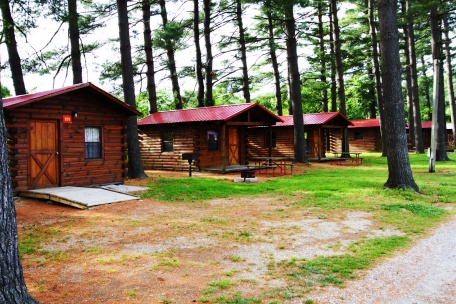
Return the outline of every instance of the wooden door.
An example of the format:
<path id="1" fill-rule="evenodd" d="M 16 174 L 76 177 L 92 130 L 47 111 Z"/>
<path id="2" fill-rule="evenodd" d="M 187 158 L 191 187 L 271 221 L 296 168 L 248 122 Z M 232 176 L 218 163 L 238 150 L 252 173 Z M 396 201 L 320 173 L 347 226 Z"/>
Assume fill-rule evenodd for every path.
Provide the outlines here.
<path id="1" fill-rule="evenodd" d="M 228 165 L 240 164 L 239 163 L 239 130 L 236 128 L 229 128 L 228 131 Z"/>
<path id="2" fill-rule="evenodd" d="M 29 121 L 29 189 L 55 187 L 59 186 L 59 172 L 58 137 L 58 121 Z"/>

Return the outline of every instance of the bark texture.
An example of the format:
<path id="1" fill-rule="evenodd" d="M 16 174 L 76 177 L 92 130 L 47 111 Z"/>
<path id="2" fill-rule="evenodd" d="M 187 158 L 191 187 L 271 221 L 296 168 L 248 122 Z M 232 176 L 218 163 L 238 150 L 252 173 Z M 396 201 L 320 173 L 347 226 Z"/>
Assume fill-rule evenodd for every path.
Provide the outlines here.
<path id="1" fill-rule="evenodd" d="M 431 39 L 433 59 L 438 65 L 438 69 L 434 68 L 434 78 L 440 80 L 436 83 L 437 87 L 434 90 L 435 99 L 433 103 L 438 105 L 433 108 L 437 110 L 436 121 L 432 123 L 436 126 L 435 135 L 436 133 L 435 140 L 436 150 L 435 161 L 448 161 L 449 159 L 446 152 L 446 121 L 445 112 L 444 89 L 444 80 L 443 73 L 444 75 L 443 63 L 442 40 L 442 31 L 440 25 L 441 19 L 441 15 L 439 15 L 437 4 L 435 4 L 431 9 L 430 17 L 431 21 Z"/>
<path id="2" fill-rule="evenodd" d="M 343 75 L 344 71 L 343 66 L 341 50 L 340 31 L 338 22 L 337 5 L 337 0 L 331 0 L 330 3 L 331 7 L 332 23 L 332 33 L 333 39 L 336 70 L 337 95 L 339 99 L 339 110 L 342 114 L 346 115 L 345 86 Z M 342 152 L 349 152 L 348 129 L 342 130 Z"/>
<path id="3" fill-rule="evenodd" d="M 16 213 L 15 209 L 9 169 L 7 134 L 1 96 L 0 97 L 0 191 L 0 279 L 0 303 L 17 304 L 39 303 L 28 294 L 19 257 L 17 228 L 16 223 Z"/>
<path id="4" fill-rule="evenodd" d="M 450 41 L 448 18 L 446 15 L 443 20 L 444 22 L 445 47 L 446 67 L 448 91 L 448 98 L 450 107 L 451 119 L 451 127 L 453 135 L 453 145 L 455 145 L 454 139 L 456 135 L 456 106 L 454 89 L 453 84 L 453 77 L 451 51 L 451 39 Z"/>
<path id="5" fill-rule="evenodd" d="M 419 192 L 419 188 L 415 182 L 413 176 L 408 155 L 406 131 L 405 126 L 401 79 L 401 69 L 399 53 L 399 45 L 397 19 L 397 2 L 394 0 L 378 0 L 378 8 L 380 27 L 380 44 L 382 64 L 382 72 L 384 99 L 385 123 L 385 132 L 386 140 L 389 144 L 387 149 L 388 177 L 385 187 L 394 188 L 411 188 Z"/>
<path id="6" fill-rule="evenodd" d="M 183 107 L 178 75 L 176 66 L 174 46 L 173 45 L 171 39 L 167 38 L 165 40 L 165 46 L 167 54 L 168 59 L 168 63 L 167 65 L 170 73 L 170 77 L 172 85 L 172 88 L 174 99 L 176 109 L 182 109 Z M 166 29 L 168 23 L 166 5 L 166 0 L 159 0 L 160 9 L 160 13 L 162 18 L 163 26 Z"/>
<path id="7" fill-rule="evenodd" d="M 206 65 L 205 63 L 206 71 L 206 91 L 205 106 L 214 106 L 213 93 L 213 78 L 214 74 L 213 69 L 213 60 L 211 38 L 211 12 L 212 0 L 203 0 L 204 14 L 204 33 L 206 52 Z"/>
<path id="8" fill-rule="evenodd" d="M 134 85 L 132 60 L 131 55 L 131 46 L 130 42 L 127 0 L 117 0 L 120 45 L 122 72 L 123 86 L 125 102 L 135 109 L 136 109 L 136 105 Z M 142 178 L 147 177 L 144 171 L 139 146 L 137 122 L 136 116 L 130 116 L 127 122 L 127 138 L 128 160 L 128 176 L 131 178 Z"/>
<path id="9" fill-rule="evenodd" d="M 149 107 L 149 113 L 154 113 L 158 111 L 157 106 L 157 98 L 156 91 L 155 74 L 154 61 L 152 43 L 152 34 L 150 24 L 151 8 L 149 0 L 142 0 L 142 6 L 144 29 L 143 35 L 144 39 L 144 48 L 146 59 L 146 69 L 147 87 Z"/>
<path id="10" fill-rule="evenodd" d="M 81 54 L 79 40 L 80 38 L 78 22 L 79 17 L 77 10 L 77 0 L 68 0 L 68 9 L 69 15 L 68 19 L 69 27 L 69 31 L 71 50 L 71 58 L 73 77 L 73 84 L 83 83 L 82 71 Z"/>
<path id="11" fill-rule="evenodd" d="M 246 46 L 245 35 L 245 31 L 242 18 L 242 9 L 241 0 L 236 0 L 236 18 L 238 26 L 239 34 L 239 41 L 240 51 L 242 66 L 242 81 L 243 85 L 242 88 L 244 99 L 246 103 L 251 103 L 250 92 L 250 88 L 248 72 L 247 59 Z"/>
<path id="12" fill-rule="evenodd" d="M 293 105 L 294 138 L 295 162 L 302 163 L 307 162 L 306 149 L 304 139 L 304 129 L 302 105 L 302 99 L 300 87 L 300 74 L 298 65 L 297 46 L 295 22 L 293 11 L 293 4 L 285 4 L 285 19 L 287 55 L 290 84 L 290 98 Z"/>
<path id="13" fill-rule="evenodd" d="M 422 128 L 421 113 L 419 97 L 418 85 L 417 66 L 417 62 L 413 18 L 411 11 L 411 0 L 406 0 L 406 9 L 408 36 L 409 60 L 410 67 L 411 87 L 411 101 L 413 109 L 414 121 L 413 119 L 414 127 L 414 137 L 410 140 L 414 140 L 415 148 L 417 153 L 424 153 L 424 146 L 422 132 Z"/>
<path id="14" fill-rule="evenodd" d="M 193 12 L 193 23 L 194 41 L 195 45 L 196 57 L 195 73 L 198 87 L 197 96 L 198 107 L 205 107 L 204 100 L 204 80 L 203 71 L 202 56 L 200 42 L 200 36 L 199 21 L 200 23 L 199 14 L 199 0 L 193 0 L 194 7 Z"/>
<path id="15" fill-rule="evenodd" d="M 322 2 L 318 2 L 317 6 L 318 12 L 318 36 L 319 42 L 320 74 L 320 80 L 322 84 L 327 84 L 326 73 L 326 64 L 325 41 L 325 36 L 323 18 L 324 8 Z M 323 88 L 321 94 L 322 101 L 321 102 L 323 112 L 328 112 L 328 92 L 326 88 Z"/>
<path id="16" fill-rule="evenodd" d="M 281 88 L 279 67 L 277 57 L 276 49 L 276 45 L 274 39 L 274 27 L 270 1 L 267 1 L 267 10 L 266 14 L 268 22 L 268 40 L 269 50 L 274 77 L 275 94 L 277 115 L 282 117 L 283 113 L 283 106 L 281 92 Z"/>
<path id="17" fill-rule="evenodd" d="M 12 76 L 13 84 L 15 91 L 16 95 L 22 95 L 26 94 L 26 90 L 24 81 L 23 76 L 21 61 L 17 48 L 17 44 L 15 36 L 15 28 L 14 21 L 11 14 L 10 5 L 10 0 L 0 0 L 0 8 L 2 13 L 3 21 L 3 30 L 4 40 L 7 48 L 9 60 Z"/>

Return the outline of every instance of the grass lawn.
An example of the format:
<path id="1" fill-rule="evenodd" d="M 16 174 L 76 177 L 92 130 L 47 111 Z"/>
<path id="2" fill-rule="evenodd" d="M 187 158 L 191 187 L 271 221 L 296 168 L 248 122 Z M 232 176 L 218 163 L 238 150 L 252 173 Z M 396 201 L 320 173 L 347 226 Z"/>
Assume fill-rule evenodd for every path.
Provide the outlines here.
<path id="1" fill-rule="evenodd" d="M 231 177 L 164 177 L 155 172 L 147 179 L 130 182 L 148 187 L 141 200 L 101 206 L 83 211 L 65 206 L 48 205 L 40 202 L 19 202 L 17 206 L 20 252 L 29 290 L 42 303 L 158 303 L 257 303 L 313 303 L 310 292 L 329 285 L 342 286 L 349 280 L 355 279 L 387 257 L 409 248 L 418 240 L 455 213 L 456 193 L 456 156 L 449 154 L 451 161 L 436 164 L 436 173 L 428 173 L 428 158 L 424 155 L 410 154 L 413 173 L 421 192 L 383 188 L 388 176 L 386 159 L 377 154 L 363 153 L 363 166 L 342 166 L 326 164 L 296 165 L 295 174 L 272 178 L 261 178 L 259 183 L 234 183 Z"/>
<path id="2" fill-rule="evenodd" d="M 450 154 L 451 162 L 437 162 L 435 173 L 428 173 L 428 159 L 426 155 L 410 154 L 413 175 L 420 188 L 420 193 L 409 190 L 388 189 L 383 187 L 388 175 L 386 159 L 375 153 L 369 154 L 363 153 L 364 162 L 362 166 L 326 166 L 310 165 L 303 174 L 278 178 L 255 184 L 234 183 L 229 180 L 202 178 L 161 178 L 148 185 L 149 189 L 142 197 L 153 198 L 175 204 L 197 204 L 208 199 L 242 197 L 263 194 L 284 197 L 292 201 L 293 207 L 290 212 L 307 209 L 318 213 L 320 218 L 325 218 L 344 211 L 359 211 L 371 213 L 376 220 L 402 232 L 402 236 L 369 239 L 358 241 L 350 245 L 351 252 L 347 254 L 313 259 L 293 259 L 272 263 L 269 267 L 271 275 L 280 276 L 288 276 L 292 286 L 286 291 L 277 291 L 283 298 L 304 296 L 305 292 L 316 284 L 323 286 L 328 284 L 343 285 L 346 279 L 356 278 L 356 270 L 369 268 L 380 258 L 391 254 L 410 245 L 412 241 L 421 237 L 431 228 L 454 213 L 454 206 L 456 199 L 456 164 L 454 155 Z M 230 297 L 222 296 L 207 301 L 222 303 L 255 303 L 261 300 L 254 298 L 243 298 L 239 293 Z"/>

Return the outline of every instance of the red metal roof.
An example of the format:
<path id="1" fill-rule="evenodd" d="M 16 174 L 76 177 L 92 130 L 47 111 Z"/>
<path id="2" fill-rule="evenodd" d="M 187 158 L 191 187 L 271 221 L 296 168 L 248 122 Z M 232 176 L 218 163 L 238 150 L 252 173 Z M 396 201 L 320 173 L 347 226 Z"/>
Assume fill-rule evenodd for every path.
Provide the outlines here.
<path id="1" fill-rule="evenodd" d="M 367 128 L 380 127 L 380 122 L 379 118 L 374 118 L 372 119 L 367 119 L 355 120 L 351 120 L 353 126 L 349 126 L 349 128 Z"/>
<path id="2" fill-rule="evenodd" d="M 342 113 L 338 112 L 325 112 L 321 113 L 315 113 L 303 114 L 304 125 L 320 125 L 328 123 L 331 120 L 337 117 L 339 117 L 344 120 L 346 120 L 348 125 L 351 125 L 351 123 Z M 293 126 L 294 124 L 292 115 L 287 115 L 289 116 L 280 116 L 283 120 L 285 122 L 281 123 L 277 123 L 276 126 Z"/>
<path id="3" fill-rule="evenodd" d="M 64 94 L 85 88 L 91 89 L 101 94 L 109 100 L 121 106 L 135 115 L 141 115 L 141 113 L 115 97 L 92 84 L 89 82 L 87 83 L 83 83 L 61 88 L 45 91 L 6 98 L 3 99 L 3 107 L 6 109 L 10 109 L 18 107 L 38 101 L 52 97 Z"/>
<path id="4" fill-rule="evenodd" d="M 422 121 L 422 129 L 432 129 L 432 121 Z"/>
<path id="5" fill-rule="evenodd" d="M 179 123 L 213 121 L 227 121 L 253 108 L 257 108 L 273 117 L 274 120 L 278 122 L 283 121 L 273 113 L 257 103 L 245 103 L 241 104 L 207 107 L 157 112 L 152 114 L 138 121 L 138 125 L 151 125 L 162 124 Z"/>

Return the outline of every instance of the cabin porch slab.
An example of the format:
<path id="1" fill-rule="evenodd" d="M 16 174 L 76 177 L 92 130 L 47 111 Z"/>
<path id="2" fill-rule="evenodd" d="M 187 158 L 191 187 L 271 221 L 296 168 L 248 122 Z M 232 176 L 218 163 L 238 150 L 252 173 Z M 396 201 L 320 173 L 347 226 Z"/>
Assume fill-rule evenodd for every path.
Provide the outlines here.
<path id="1" fill-rule="evenodd" d="M 139 199 L 139 197 L 103 189 L 97 188 L 75 187 L 55 187 L 53 188 L 47 188 L 24 191 L 19 193 L 20 196 L 32 198 L 45 199 L 83 209 L 87 209 L 95 206 Z"/>

